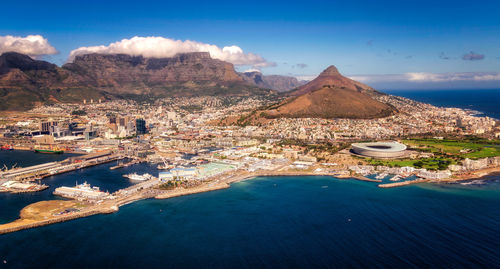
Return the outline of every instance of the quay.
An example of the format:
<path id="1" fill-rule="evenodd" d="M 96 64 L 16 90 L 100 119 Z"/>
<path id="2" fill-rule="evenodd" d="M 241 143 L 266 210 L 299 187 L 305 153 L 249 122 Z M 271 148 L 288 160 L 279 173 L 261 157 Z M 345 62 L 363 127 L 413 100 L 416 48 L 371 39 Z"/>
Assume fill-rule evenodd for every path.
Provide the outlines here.
<path id="1" fill-rule="evenodd" d="M 0 172 L 0 185 L 8 181 L 29 182 L 51 176 L 69 172 L 117 160 L 123 158 L 120 154 L 115 154 L 110 151 L 103 152 L 79 156 L 69 158 L 65 160 L 57 162 L 51 162 L 27 167 L 11 169 L 4 172 Z"/>

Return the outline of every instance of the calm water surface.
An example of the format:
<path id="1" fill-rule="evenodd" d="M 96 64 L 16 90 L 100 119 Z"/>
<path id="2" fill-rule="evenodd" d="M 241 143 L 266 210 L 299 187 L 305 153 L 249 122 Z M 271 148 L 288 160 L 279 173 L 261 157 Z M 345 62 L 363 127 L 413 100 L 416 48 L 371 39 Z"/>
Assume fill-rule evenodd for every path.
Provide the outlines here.
<path id="1" fill-rule="evenodd" d="M 479 111 L 483 113 L 481 116 L 489 116 L 500 120 L 500 89 L 473 89 L 469 90 L 465 89 L 459 90 L 383 90 L 383 92 L 408 98 L 418 101 L 433 104 L 431 105 L 446 107 L 456 107 L 464 109 L 469 109 Z"/>
<path id="2" fill-rule="evenodd" d="M 262 177 L 235 184 L 229 189 L 163 200 L 146 200 L 123 206 L 118 213 L 95 216 L 0 236 L 0 262 L 0 268 L 24 268 L 28 267 L 51 268 L 136 268 L 140 267 L 161 268 L 291 268 L 386 267 L 397 268 L 420 267 L 475 268 L 498 268 L 500 264 L 499 248 L 500 220 L 500 177 L 490 176 L 471 185 L 452 184 L 411 186 L 393 189 L 380 189 L 373 183 L 322 177 Z M 55 177 L 46 182 L 53 187 L 73 183 L 75 179 L 84 179 L 111 191 L 131 184 L 120 176 L 127 171 L 109 170 L 109 164 Z M 50 190 L 31 195 L 0 195 L 1 220 L 5 222 L 16 218 L 19 209 L 33 201 L 53 198 Z M 152 166 L 138 165 L 128 169 L 152 171 Z M 15 207 L 16 212 L 5 213 L 3 209 Z"/>

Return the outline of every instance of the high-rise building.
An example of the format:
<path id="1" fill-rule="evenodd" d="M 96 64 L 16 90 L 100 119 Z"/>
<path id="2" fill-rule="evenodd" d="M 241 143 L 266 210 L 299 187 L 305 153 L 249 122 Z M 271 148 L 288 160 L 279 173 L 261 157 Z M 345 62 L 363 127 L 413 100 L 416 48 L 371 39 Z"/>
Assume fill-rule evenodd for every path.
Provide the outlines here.
<path id="1" fill-rule="evenodd" d="M 125 117 L 119 117 L 117 121 L 117 122 L 119 126 L 123 126 L 126 127 L 129 121 L 129 117 L 127 116 L 123 116 Z"/>
<path id="2" fill-rule="evenodd" d="M 46 122 L 41 122 L 40 127 L 41 132 L 50 132 L 50 127 L 53 126 L 57 126 L 58 124 L 58 122 L 54 121 L 48 121 Z"/>
<path id="3" fill-rule="evenodd" d="M 141 118 L 137 119 L 136 120 L 136 134 L 139 135 L 146 134 L 146 121 L 143 119 L 139 119 Z"/>

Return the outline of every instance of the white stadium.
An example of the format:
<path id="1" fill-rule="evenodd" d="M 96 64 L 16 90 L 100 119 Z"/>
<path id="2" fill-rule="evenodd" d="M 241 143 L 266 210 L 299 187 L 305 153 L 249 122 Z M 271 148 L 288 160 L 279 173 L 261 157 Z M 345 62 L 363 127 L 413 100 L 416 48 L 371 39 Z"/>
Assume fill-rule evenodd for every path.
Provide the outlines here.
<path id="1" fill-rule="evenodd" d="M 357 154 L 369 157 L 384 158 L 395 158 L 403 156 L 407 147 L 403 144 L 396 142 L 371 142 L 367 143 L 352 143 L 352 151 Z"/>

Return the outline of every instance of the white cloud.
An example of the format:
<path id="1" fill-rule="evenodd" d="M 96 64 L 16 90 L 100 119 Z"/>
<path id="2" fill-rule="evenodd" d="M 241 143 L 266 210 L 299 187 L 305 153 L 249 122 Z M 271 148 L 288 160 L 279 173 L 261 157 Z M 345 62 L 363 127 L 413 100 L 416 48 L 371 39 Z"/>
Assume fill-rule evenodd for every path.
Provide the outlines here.
<path id="1" fill-rule="evenodd" d="M 298 76 L 294 76 L 299 80 L 310 81 L 316 78 L 318 76 L 316 75 L 317 76 L 313 75 L 296 75 Z"/>
<path id="2" fill-rule="evenodd" d="M 68 61 L 73 61 L 75 56 L 79 55 L 92 53 L 113 54 L 119 53 L 132 55 L 157 58 L 166 57 L 171 57 L 178 53 L 197 52 L 209 52 L 212 58 L 230 62 L 236 65 L 248 65 L 256 67 L 262 67 L 275 66 L 275 63 L 269 62 L 259 55 L 251 53 L 244 53 L 240 47 L 234 45 L 221 48 L 215 45 L 188 40 L 184 41 L 155 36 L 147 37 L 140 37 L 136 36 L 129 39 L 125 39 L 110 44 L 106 46 L 102 45 L 101 46 L 81 47 L 71 51 Z"/>
<path id="3" fill-rule="evenodd" d="M 261 73 L 261 70 L 253 68 L 249 69 L 246 70 L 242 72 L 246 73 L 257 72 Z"/>
<path id="4" fill-rule="evenodd" d="M 361 82 L 367 83 L 390 82 L 409 82 L 416 83 L 439 82 L 466 81 L 500 81 L 500 72 L 469 72 L 447 73 L 437 73 L 417 72 L 412 73 L 396 74 L 370 75 L 358 75 L 350 76 L 350 78 Z"/>
<path id="5" fill-rule="evenodd" d="M 16 52 L 26 54 L 34 57 L 44 55 L 55 54 L 59 52 L 52 46 L 50 44 L 47 39 L 40 35 L 29 35 L 25 37 L 13 36 L 8 35 L 6 36 L 0 36 L 0 54 L 6 52 Z"/>

